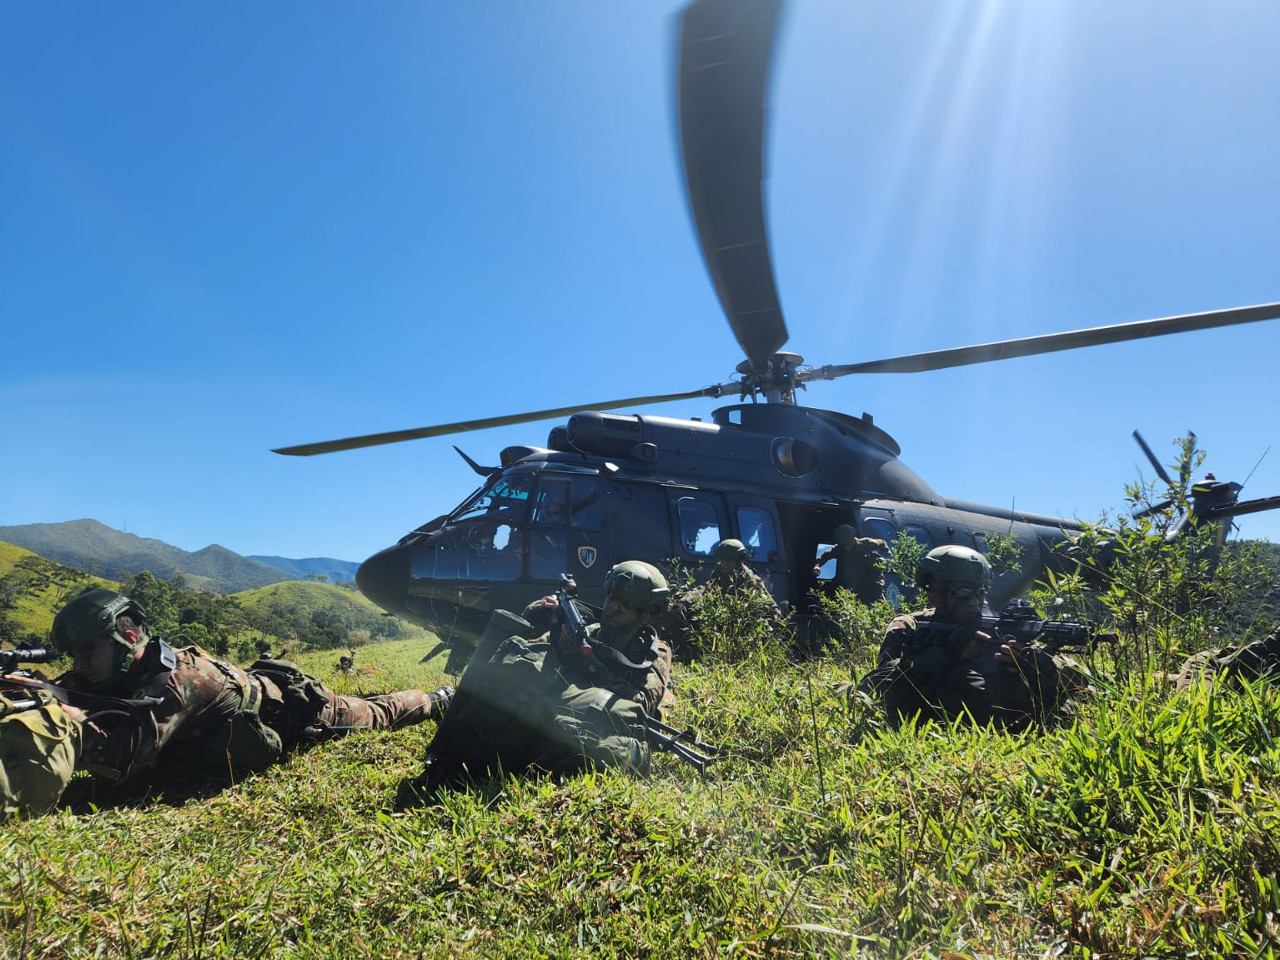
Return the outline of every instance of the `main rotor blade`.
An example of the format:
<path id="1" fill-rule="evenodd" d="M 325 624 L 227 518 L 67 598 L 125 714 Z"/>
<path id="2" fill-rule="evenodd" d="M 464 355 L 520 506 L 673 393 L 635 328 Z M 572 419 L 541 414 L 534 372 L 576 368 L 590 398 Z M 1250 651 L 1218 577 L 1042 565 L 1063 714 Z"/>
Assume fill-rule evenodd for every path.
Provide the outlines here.
<path id="1" fill-rule="evenodd" d="M 394 431 L 274 449 L 275 453 L 293 456 L 308 456 L 496 427 L 517 424 L 570 415 L 587 410 L 609 410 L 627 406 L 651 404 L 700 397 L 719 397 L 738 389 L 740 385 L 731 383 L 711 386 L 695 391 L 612 400 L 596 403 L 588 403 L 511 415 L 451 423 L 408 430 Z"/>
<path id="2" fill-rule="evenodd" d="M 1212 520 L 1228 517 L 1233 517 L 1280 508 L 1280 495 L 1264 498 L 1260 498 L 1214 508 L 1206 512 L 1204 518 Z"/>
<path id="3" fill-rule="evenodd" d="M 1168 317 L 997 342 L 852 364 L 826 366 L 798 373 L 797 381 L 832 379 L 851 374 L 920 372 L 985 362 L 1069 350 L 1084 347 L 1280 318 L 1280 302 Z"/>
<path id="4" fill-rule="evenodd" d="M 1166 499 L 1151 505 L 1133 514 L 1133 519 L 1139 519 L 1155 513 L 1160 512 L 1174 505 L 1175 501 L 1172 499 Z"/>
<path id="5" fill-rule="evenodd" d="M 1139 432 L 1135 429 L 1132 435 L 1146 455 L 1149 461 L 1159 477 L 1168 487 L 1173 488 L 1174 484 L 1164 467 L 1158 460 L 1153 452 Z M 1142 516 L 1141 512 L 1135 516 Z"/>
<path id="6" fill-rule="evenodd" d="M 766 82 L 780 0 L 698 0 L 685 8 L 680 29 L 679 96 L 680 133 L 688 198 L 707 267 L 733 333 L 755 370 L 764 372 L 768 360 L 789 338 L 777 298 L 764 217 L 764 122 Z"/>

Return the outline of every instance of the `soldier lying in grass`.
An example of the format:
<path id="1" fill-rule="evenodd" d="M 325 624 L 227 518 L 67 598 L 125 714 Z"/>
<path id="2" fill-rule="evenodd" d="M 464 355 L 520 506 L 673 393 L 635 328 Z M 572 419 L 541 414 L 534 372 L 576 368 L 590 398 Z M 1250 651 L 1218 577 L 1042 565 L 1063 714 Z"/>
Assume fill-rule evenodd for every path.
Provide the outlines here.
<path id="1" fill-rule="evenodd" d="M 148 633 L 143 609 L 129 597 L 109 590 L 93 590 L 69 602 L 55 618 L 49 646 L 73 658 L 73 669 L 55 681 L 55 685 L 91 695 L 84 709 L 69 705 L 64 709 L 83 725 L 83 745 L 77 765 L 99 776 L 118 782 L 152 766 L 195 765 L 217 773 L 259 770 L 281 758 L 293 746 L 328 729 L 396 729 L 440 717 L 453 691 L 446 687 L 433 693 L 411 690 L 365 698 L 340 696 L 287 661 L 260 660 L 247 670 L 210 657 L 197 647 L 177 649 Z M 110 697 L 131 701 L 113 709 Z"/>

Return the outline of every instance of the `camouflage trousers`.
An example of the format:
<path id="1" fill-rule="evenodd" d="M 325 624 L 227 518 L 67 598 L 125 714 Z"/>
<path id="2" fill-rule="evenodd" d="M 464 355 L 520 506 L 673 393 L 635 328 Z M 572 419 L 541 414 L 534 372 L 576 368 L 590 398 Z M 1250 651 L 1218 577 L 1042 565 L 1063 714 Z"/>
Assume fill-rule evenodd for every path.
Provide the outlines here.
<path id="1" fill-rule="evenodd" d="M 351 696 L 341 696 L 324 687 L 329 702 L 320 711 L 319 721 L 330 726 L 363 729 L 399 729 L 432 719 L 434 702 L 431 695 L 421 690 L 413 689 L 363 698 Z"/>

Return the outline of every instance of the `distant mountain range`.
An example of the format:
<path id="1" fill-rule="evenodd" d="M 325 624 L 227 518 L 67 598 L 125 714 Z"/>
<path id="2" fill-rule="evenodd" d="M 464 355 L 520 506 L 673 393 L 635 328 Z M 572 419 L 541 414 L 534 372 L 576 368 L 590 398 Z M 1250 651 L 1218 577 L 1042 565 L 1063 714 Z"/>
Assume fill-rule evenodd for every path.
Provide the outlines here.
<path id="1" fill-rule="evenodd" d="M 274 556 L 249 555 L 248 559 L 267 565 L 299 579 L 306 579 L 310 576 L 323 576 L 332 582 L 353 581 L 359 563 L 321 557 L 300 559 L 292 559 Z"/>
<path id="2" fill-rule="evenodd" d="M 192 553 L 160 541 L 118 531 L 90 518 L 60 523 L 0 526 L 0 541 L 17 545 L 54 561 L 113 580 L 123 580 L 145 569 L 166 581 L 183 575 L 189 588 L 231 593 L 293 579 L 306 579 L 308 574 L 350 581 L 358 564 L 329 558 L 291 559 L 276 557 L 245 557 L 214 543 Z"/>

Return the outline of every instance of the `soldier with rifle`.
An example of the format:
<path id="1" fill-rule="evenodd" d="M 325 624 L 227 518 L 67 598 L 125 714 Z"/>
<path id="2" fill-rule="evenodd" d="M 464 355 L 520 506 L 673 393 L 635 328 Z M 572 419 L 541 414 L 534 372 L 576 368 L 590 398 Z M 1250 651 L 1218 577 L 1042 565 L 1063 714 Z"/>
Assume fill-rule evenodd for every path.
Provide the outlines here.
<path id="1" fill-rule="evenodd" d="M 562 775 L 586 769 L 620 768 L 640 774 L 648 770 L 653 747 L 668 749 L 702 769 L 715 749 L 660 722 L 664 707 L 674 699 L 669 689 L 671 650 L 652 624 L 667 605 L 670 589 L 661 571 L 645 561 L 624 561 L 611 568 L 604 580 L 606 600 L 598 623 L 586 623 L 573 598 L 573 580 L 563 575 L 548 631 L 538 635 L 526 620 L 502 609 L 495 612 L 460 682 L 456 696 L 427 751 L 426 769 L 420 776 L 402 784 L 400 801 L 407 804 L 432 797 L 439 788 L 502 772 L 518 773 L 531 768 Z"/>
<path id="2" fill-rule="evenodd" d="M 44 648 L 0 650 L 0 821 L 47 812 L 56 804 L 73 775 L 82 744 L 82 728 L 48 690 L 39 676 L 19 667 L 24 663 L 44 663 L 50 658 Z"/>
<path id="3" fill-rule="evenodd" d="M 898 617 L 890 623 L 879 653 L 877 667 L 859 683 L 858 690 L 883 700 L 889 724 L 895 728 L 915 717 L 921 721 L 967 719 L 980 725 L 993 725 L 1013 732 L 1054 721 L 1062 707 L 1068 689 L 1051 654 L 1015 631 L 1003 633 L 985 628 L 981 612 L 991 577 L 991 568 L 983 554 L 964 546 L 950 545 L 933 549 L 921 559 L 916 572 L 916 584 L 927 592 L 930 608 Z"/>
<path id="4" fill-rule="evenodd" d="M 247 670 L 210 657 L 196 646 L 177 649 L 149 633 L 142 608 L 128 596 L 109 590 L 92 590 L 71 601 L 55 617 L 50 636 L 50 649 L 72 657 L 74 667 L 51 686 L 67 691 L 64 711 L 82 724 L 83 745 L 77 765 L 111 781 L 120 781 L 152 766 L 195 765 L 216 773 L 261 770 L 298 744 L 323 737 L 329 730 L 394 729 L 441 717 L 453 691 L 446 687 L 433 693 L 411 690 L 365 698 L 340 696 L 287 661 L 261 659 Z"/>

